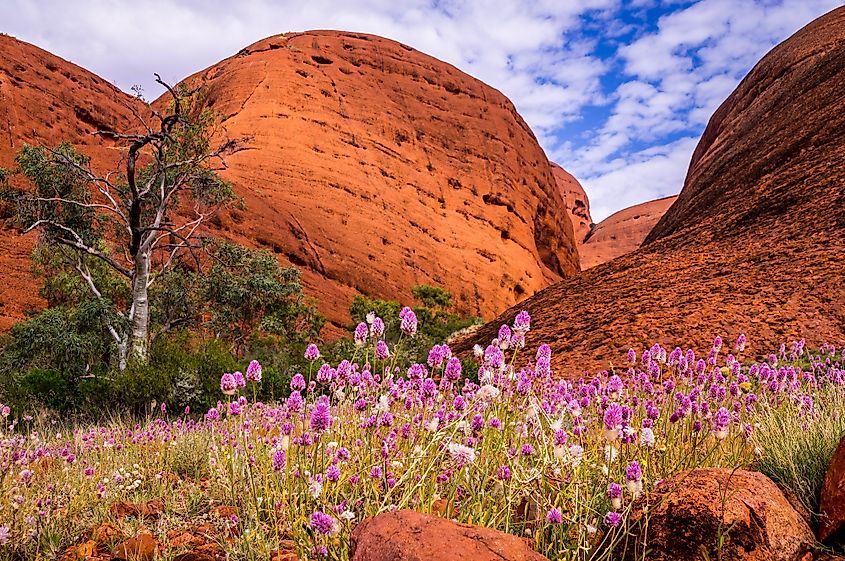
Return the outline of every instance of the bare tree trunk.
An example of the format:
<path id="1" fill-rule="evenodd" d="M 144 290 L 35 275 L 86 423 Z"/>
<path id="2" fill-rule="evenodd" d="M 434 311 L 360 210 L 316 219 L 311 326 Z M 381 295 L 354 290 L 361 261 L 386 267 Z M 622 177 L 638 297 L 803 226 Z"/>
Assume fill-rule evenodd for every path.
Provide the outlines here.
<path id="1" fill-rule="evenodd" d="M 124 341 L 116 343 L 117 348 L 118 360 L 118 366 L 121 371 L 125 370 L 127 366 L 127 345 L 124 338 Z"/>
<path id="2" fill-rule="evenodd" d="M 149 339 L 149 306 L 148 293 L 150 266 L 150 257 L 147 251 L 139 251 L 135 257 L 134 264 L 134 273 L 132 285 L 132 314 L 131 319 L 130 350 L 132 357 L 143 362 L 147 362 Z"/>

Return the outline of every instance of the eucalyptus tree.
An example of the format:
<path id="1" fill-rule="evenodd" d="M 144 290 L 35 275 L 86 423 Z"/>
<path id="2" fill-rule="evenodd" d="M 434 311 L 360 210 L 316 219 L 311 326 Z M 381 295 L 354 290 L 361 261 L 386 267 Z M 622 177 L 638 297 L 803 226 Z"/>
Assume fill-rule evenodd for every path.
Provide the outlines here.
<path id="1" fill-rule="evenodd" d="M 81 278 L 94 298 L 108 304 L 112 312 L 107 318 L 107 329 L 116 347 L 119 366 L 124 369 L 129 358 L 147 362 L 149 352 L 151 323 L 150 289 L 163 275 L 187 261 L 201 268 L 202 227 L 233 195 L 231 186 L 217 174 L 226 167 L 224 157 L 243 148 L 243 141 L 228 139 L 213 114 L 202 106 L 201 91 L 170 87 L 156 74 L 156 81 L 166 88 L 171 100 L 166 110 L 150 109 L 147 118 L 135 111 L 139 123 L 135 131 L 97 131 L 93 133 L 113 139 L 122 152 L 118 169 L 104 175 L 92 169 L 89 158 L 66 143 L 53 148 L 42 146 L 24 146 L 15 158 L 19 171 L 31 181 L 33 187 L 17 198 L 17 212 L 26 232 L 36 230 L 40 233 L 38 245 L 51 247 L 66 266 Z M 127 285 L 122 297 L 101 287 L 101 279 L 112 275 L 95 274 L 104 267 Z M 171 318 L 167 325 L 179 325 L 179 318 Z M 212 147 L 213 139 L 224 139 Z"/>

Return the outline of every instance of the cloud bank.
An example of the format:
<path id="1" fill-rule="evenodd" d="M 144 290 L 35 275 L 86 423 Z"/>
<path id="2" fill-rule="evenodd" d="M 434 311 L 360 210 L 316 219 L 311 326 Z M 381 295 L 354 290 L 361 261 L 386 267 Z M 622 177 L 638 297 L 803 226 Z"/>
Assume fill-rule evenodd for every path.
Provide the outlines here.
<path id="1" fill-rule="evenodd" d="M 502 91 L 512 99 L 551 159 L 566 167 L 585 185 L 596 221 L 628 205 L 679 192 L 693 148 L 710 115 L 764 53 L 814 18 L 840 5 L 835 0 L 703 0 L 696 2 L 669 0 L 465 0 L 336 0 L 168 1 L 83 0 L 72 2 L 41 0 L 6 0 L 0 4 L 0 30 L 37 45 L 94 72 L 127 91 L 135 84 L 141 84 L 148 99 L 160 94 L 151 77 L 155 71 L 172 83 L 262 38 L 287 31 L 338 29 L 372 33 L 398 40 L 452 64 Z"/>

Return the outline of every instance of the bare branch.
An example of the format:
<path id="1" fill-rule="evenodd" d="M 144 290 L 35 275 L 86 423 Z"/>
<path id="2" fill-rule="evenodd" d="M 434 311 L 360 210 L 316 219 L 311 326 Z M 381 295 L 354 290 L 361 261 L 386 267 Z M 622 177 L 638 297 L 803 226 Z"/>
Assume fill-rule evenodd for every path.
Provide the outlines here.
<path id="1" fill-rule="evenodd" d="M 23 231 L 24 234 L 41 226 L 48 225 L 59 229 L 69 234 L 73 238 L 56 237 L 52 240 L 59 243 L 73 248 L 84 253 L 97 257 L 128 278 L 132 277 L 131 271 L 107 255 L 85 243 L 81 236 L 71 228 L 51 220 L 42 219 L 35 222 Z"/>

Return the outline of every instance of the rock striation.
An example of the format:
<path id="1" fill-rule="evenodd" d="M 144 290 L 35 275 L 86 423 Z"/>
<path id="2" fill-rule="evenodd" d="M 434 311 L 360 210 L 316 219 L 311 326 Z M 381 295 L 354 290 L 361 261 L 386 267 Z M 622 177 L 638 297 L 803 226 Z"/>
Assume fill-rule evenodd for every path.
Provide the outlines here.
<path id="1" fill-rule="evenodd" d="M 228 136 L 250 136 L 250 149 L 228 158 L 225 174 L 246 202 L 246 211 L 234 210 L 221 218 L 217 228 L 233 239 L 271 249 L 284 261 L 301 267 L 307 291 L 320 299 L 322 311 L 335 323 L 345 323 L 349 300 L 359 292 L 378 297 L 407 298 L 410 287 L 424 282 L 450 289 L 462 311 L 489 317 L 578 269 L 576 248 L 564 201 L 542 148 L 511 102 L 498 91 L 444 63 L 403 44 L 372 35 L 331 31 L 313 31 L 270 36 L 184 81 L 205 89 L 208 107 L 223 115 Z"/>
<path id="2" fill-rule="evenodd" d="M 652 343 L 689 345 L 704 350 L 718 333 L 731 339 L 744 332 L 751 337 L 750 351 L 760 357 L 791 339 L 805 338 L 811 347 L 829 341 L 840 344 L 845 337 L 845 191 L 845 89 L 845 8 L 839 8 L 815 20 L 769 52 L 744 79 L 712 117 L 693 156 L 682 193 L 637 250 L 547 288 L 463 340 L 456 348 L 467 352 L 473 343 L 489 343 L 501 323 L 511 320 L 522 307 L 532 315 L 536 329 L 528 336 L 531 347 L 547 342 L 554 349 L 553 362 L 562 376 L 578 376 L 586 369 L 607 368 L 609 359 L 620 364 L 629 346 L 641 348 Z"/>
<path id="3" fill-rule="evenodd" d="M 654 491 L 643 496 L 634 503 L 628 521 L 632 528 L 631 539 L 617 547 L 618 559 L 641 559 L 647 548 L 647 558 L 654 561 L 697 561 L 703 558 L 717 558 L 726 561 L 793 561 L 810 552 L 815 544 L 815 537 L 802 512 L 797 512 L 778 487 L 763 474 L 750 471 L 713 468 L 686 471 L 660 483 Z M 715 547 L 721 531 L 722 548 Z"/>
<path id="4" fill-rule="evenodd" d="M 228 158 L 225 174 L 244 203 L 219 214 L 207 233 L 273 251 L 282 263 L 302 268 L 306 293 L 319 298 L 321 310 L 335 327 L 346 325 L 348 305 L 356 294 L 407 300 L 413 285 L 427 283 L 450 289 L 463 312 L 491 317 L 542 288 L 578 271 L 574 235 L 550 165 L 531 131 L 505 95 L 453 67 L 400 43 L 370 35 L 329 31 L 274 35 L 185 80 L 203 89 L 207 106 L 221 116 L 228 137 L 249 137 L 249 149 Z M 146 106 L 93 74 L 36 47 L 7 36 L 0 36 L 0 166 L 12 167 L 14 155 L 24 142 L 52 145 L 67 139 L 91 156 L 94 167 L 105 172 L 116 167 L 121 152 L 93 131 L 130 129 L 150 113 Z M 0 264 L 5 282 L 0 287 L 0 332 L 44 303 L 37 298 L 37 281 L 31 277 L 29 257 L 35 238 L 21 238 L 6 220 L 0 232 Z"/>
<path id="5" fill-rule="evenodd" d="M 531 549 L 528 540 L 489 528 L 458 523 L 436 516 L 427 515 L 410 510 L 397 510 L 366 519 L 357 526 L 352 532 L 350 558 L 354 561 L 426 560 L 435 561 L 549 561 L 545 557 Z"/>
<path id="6" fill-rule="evenodd" d="M 675 195 L 631 206 L 619 211 L 598 223 L 594 224 L 578 247 L 579 255 L 579 262 L 582 270 L 586 270 L 638 249 L 648 234 L 675 200 Z"/>
<path id="7" fill-rule="evenodd" d="M 104 173 L 113 169 L 119 160 L 120 154 L 109 139 L 92 134 L 98 130 L 123 131 L 137 124 L 135 113 L 144 111 L 145 105 L 137 99 L 124 93 L 98 76 L 35 46 L 0 33 L 0 168 L 14 168 L 14 156 L 24 143 L 53 146 L 63 141 L 70 142 L 90 157 L 92 167 Z M 30 256 L 36 238 L 34 233 L 22 238 L 10 219 L 9 209 L 0 204 L 0 270 L 2 274 L 0 286 L 0 332 L 4 332 L 15 322 L 26 317 L 27 312 L 39 309 L 46 304 L 37 296 L 38 283 L 30 272 Z"/>

